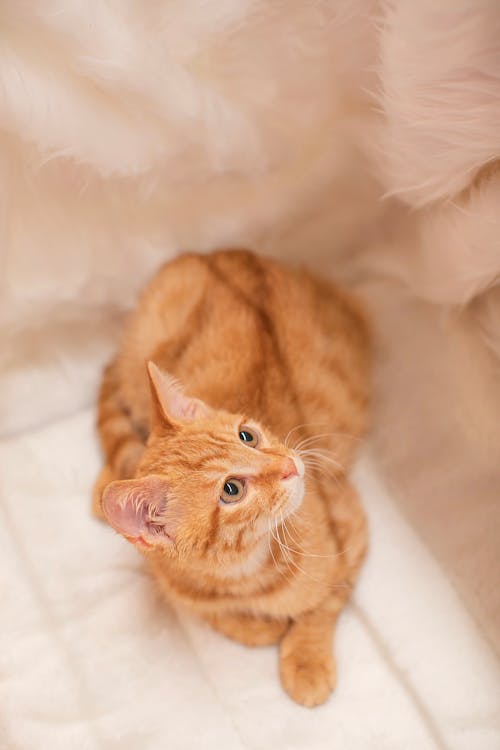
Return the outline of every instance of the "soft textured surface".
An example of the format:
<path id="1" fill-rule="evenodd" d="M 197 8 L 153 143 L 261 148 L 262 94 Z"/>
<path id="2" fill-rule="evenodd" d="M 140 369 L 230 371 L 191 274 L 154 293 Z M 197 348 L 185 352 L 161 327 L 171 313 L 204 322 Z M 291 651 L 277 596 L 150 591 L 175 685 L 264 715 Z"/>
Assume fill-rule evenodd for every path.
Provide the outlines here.
<path id="1" fill-rule="evenodd" d="M 229 641 L 183 613 L 173 611 L 157 594 L 136 550 L 89 514 L 90 481 L 99 464 L 90 411 L 25 436 L 3 441 L 0 446 L 2 515 L 0 553 L 2 580 L 0 691 L 3 717 L 0 746 L 9 750 L 111 750 L 157 750 L 161 747 L 190 750 L 195 746 L 209 750 L 265 750 L 269 748 L 323 750 L 330 747 L 420 750 L 496 750 L 500 737 L 497 695 L 500 685 L 493 657 L 438 566 L 403 521 L 375 475 L 369 458 L 362 459 L 355 475 L 369 514 L 372 531 L 371 551 L 352 605 L 344 612 L 338 629 L 339 687 L 327 705 L 310 711 L 293 704 L 279 688 L 276 648 L 249 649 Z"/>

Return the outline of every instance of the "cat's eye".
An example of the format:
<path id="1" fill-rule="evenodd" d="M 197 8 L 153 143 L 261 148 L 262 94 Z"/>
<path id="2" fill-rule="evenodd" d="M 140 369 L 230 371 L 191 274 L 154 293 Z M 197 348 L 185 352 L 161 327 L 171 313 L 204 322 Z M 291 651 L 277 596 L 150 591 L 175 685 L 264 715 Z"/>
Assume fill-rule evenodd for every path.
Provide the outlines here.
<path id="1" fill-rule="evenodd" d="M 228 478 L 225 482 L 223 487 L 221 496 L 220 498 L 222 502 L 228 504 L 240 501 L 243 498 L 245 490 L 245 484 L 242 480 L 235 478 Z"/>
<path id="2" fill-rule="evenodd" d="M 259 440 L 259 434 L 254 428 L 250 428 L 244 425 L 240 427 L 239 434 L 240 440 L 250 447 L 257 447 Z"/>

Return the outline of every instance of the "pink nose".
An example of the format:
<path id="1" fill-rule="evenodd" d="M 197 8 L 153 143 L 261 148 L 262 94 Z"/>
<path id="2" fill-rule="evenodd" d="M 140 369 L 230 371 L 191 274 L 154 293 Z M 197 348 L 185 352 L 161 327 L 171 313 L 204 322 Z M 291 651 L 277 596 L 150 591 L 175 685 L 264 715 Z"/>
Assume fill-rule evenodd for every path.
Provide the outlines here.
<path id="1" fill-rule="evenodd" d="M 298 471 L 295 462 L 289 457 L 284 459 L 282 466 L 280 478 L 281 480 L 285 480 L 293 477 L 298 475 Z"/>

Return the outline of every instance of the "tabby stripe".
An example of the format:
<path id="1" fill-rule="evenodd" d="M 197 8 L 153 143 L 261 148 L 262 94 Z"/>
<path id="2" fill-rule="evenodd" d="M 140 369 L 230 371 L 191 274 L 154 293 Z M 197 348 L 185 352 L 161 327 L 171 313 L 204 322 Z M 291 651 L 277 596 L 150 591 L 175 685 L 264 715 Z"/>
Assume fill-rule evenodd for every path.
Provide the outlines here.
<path id="1" fill-rule="evenodd" d="M 271 568 L 276 575 L 275 578 L 263 587 L 260 587 L 256 593 L 265 596 L 270 596 L 282 590 L 286 587 L 291 585 L 291 582 L 288 577 L 288 570 L 285 565 L 285 569 L 277 568 L 271 555 L 265 568 Z M 274 552 L 275 558 L 276 556 L 276 552 Z"/>
<path id="2" fill-rule="evenodd" d="M 242 552 L 243 540 L 246 530 L 244 526 L 238 533 L 235 544 L 235 548 L 236 552 Z"/>
<path id="3" fill-rule="evenodd" d="M 207 303 L 207 297 L 203 293 L 195 306 L 194 306 L 186 320 L 183 327 L 184 332 L 179 335 L 177 339 L 173 338 L 169 343 L 169 359 L 178 365 L 181 360 L 202 333 L 208 322 L 210 315 L 210 308 Z M 192 331 L 196 331 L 196 336 L 193 335 Z"/>
<path id="4" fill-rule="evenodd" d="M 186 579 L 176 576 L 169 577 L 164 569 L 161 574 L 166 577 L 168 582 L 167 584 L 176 594 L 189 600 L 210 602 L 215 600 L 219 603 L 225 600 L 232 601 L 236 599 L 241 599 L 242 594 L 228 591 L 222 591 L 213 585 L 209 591 L 186 581 Z M 290 585 L 290 581 L 286 577 L 284 573 L 276 571 L 276 577 L 264 587 L 258 587 L 244 594 L 245 598 L 256 596 L 271 596 L 277 592 Z"/>
<path id="5" fill-rule="evenodd" d="M 131 442 L 136 442 L 133 436 L 129 433 L 122 435 L 115 440 L 107 450 L 107 457 L 108 463 L 112 465 L 116 460 L 117 456 L 124 447 Z"/>
<path id="6" fill-rule="evenodd" d="M 210 526 L 207 537 L 204 544 L 204 552 L 206 553 L 212 545 L 216 539 L 219 525 L 219 520 L 220 508 L 218 504 L 214 508 L 211 515 L 210 520 Z"/>

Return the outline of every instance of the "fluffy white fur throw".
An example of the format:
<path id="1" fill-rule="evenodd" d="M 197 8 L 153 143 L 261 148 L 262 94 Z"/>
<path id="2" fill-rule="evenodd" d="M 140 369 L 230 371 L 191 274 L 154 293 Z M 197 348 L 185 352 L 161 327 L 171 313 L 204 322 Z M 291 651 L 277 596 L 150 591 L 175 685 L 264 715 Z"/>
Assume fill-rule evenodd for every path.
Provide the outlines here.
<path id="1" fill-rule="evenodd" d="M 0 422 L 5 432 L 35 423 L 89 400 L 91 381 L 85 370 L 89 352 L 101 359 L 113 313 L 129 306 L 139 285 L 158 264 L 182 248 L 205 249 L 232 243 L 257 245 L 259 237 L 282 231 L 293 213 L 310 213 L 317 194 L 330 182 L 353 184 L 355 131 L 364 125 L 360 102 L 372 45 L 367 10 L 362 2 L 310 3 L 300 0 L 221 0 L 216 3 L 178 0 L 162 3 L 56 0 L 26 0 L 5 5 L 0 12 L 0 159 L 2 263 L 1 344 L 4 377 Z M 46 372 L 60 384 L 41 401 L 36 394 Z M 358 226 L 361 218 L 352 212 L 347 224 Z"/>

